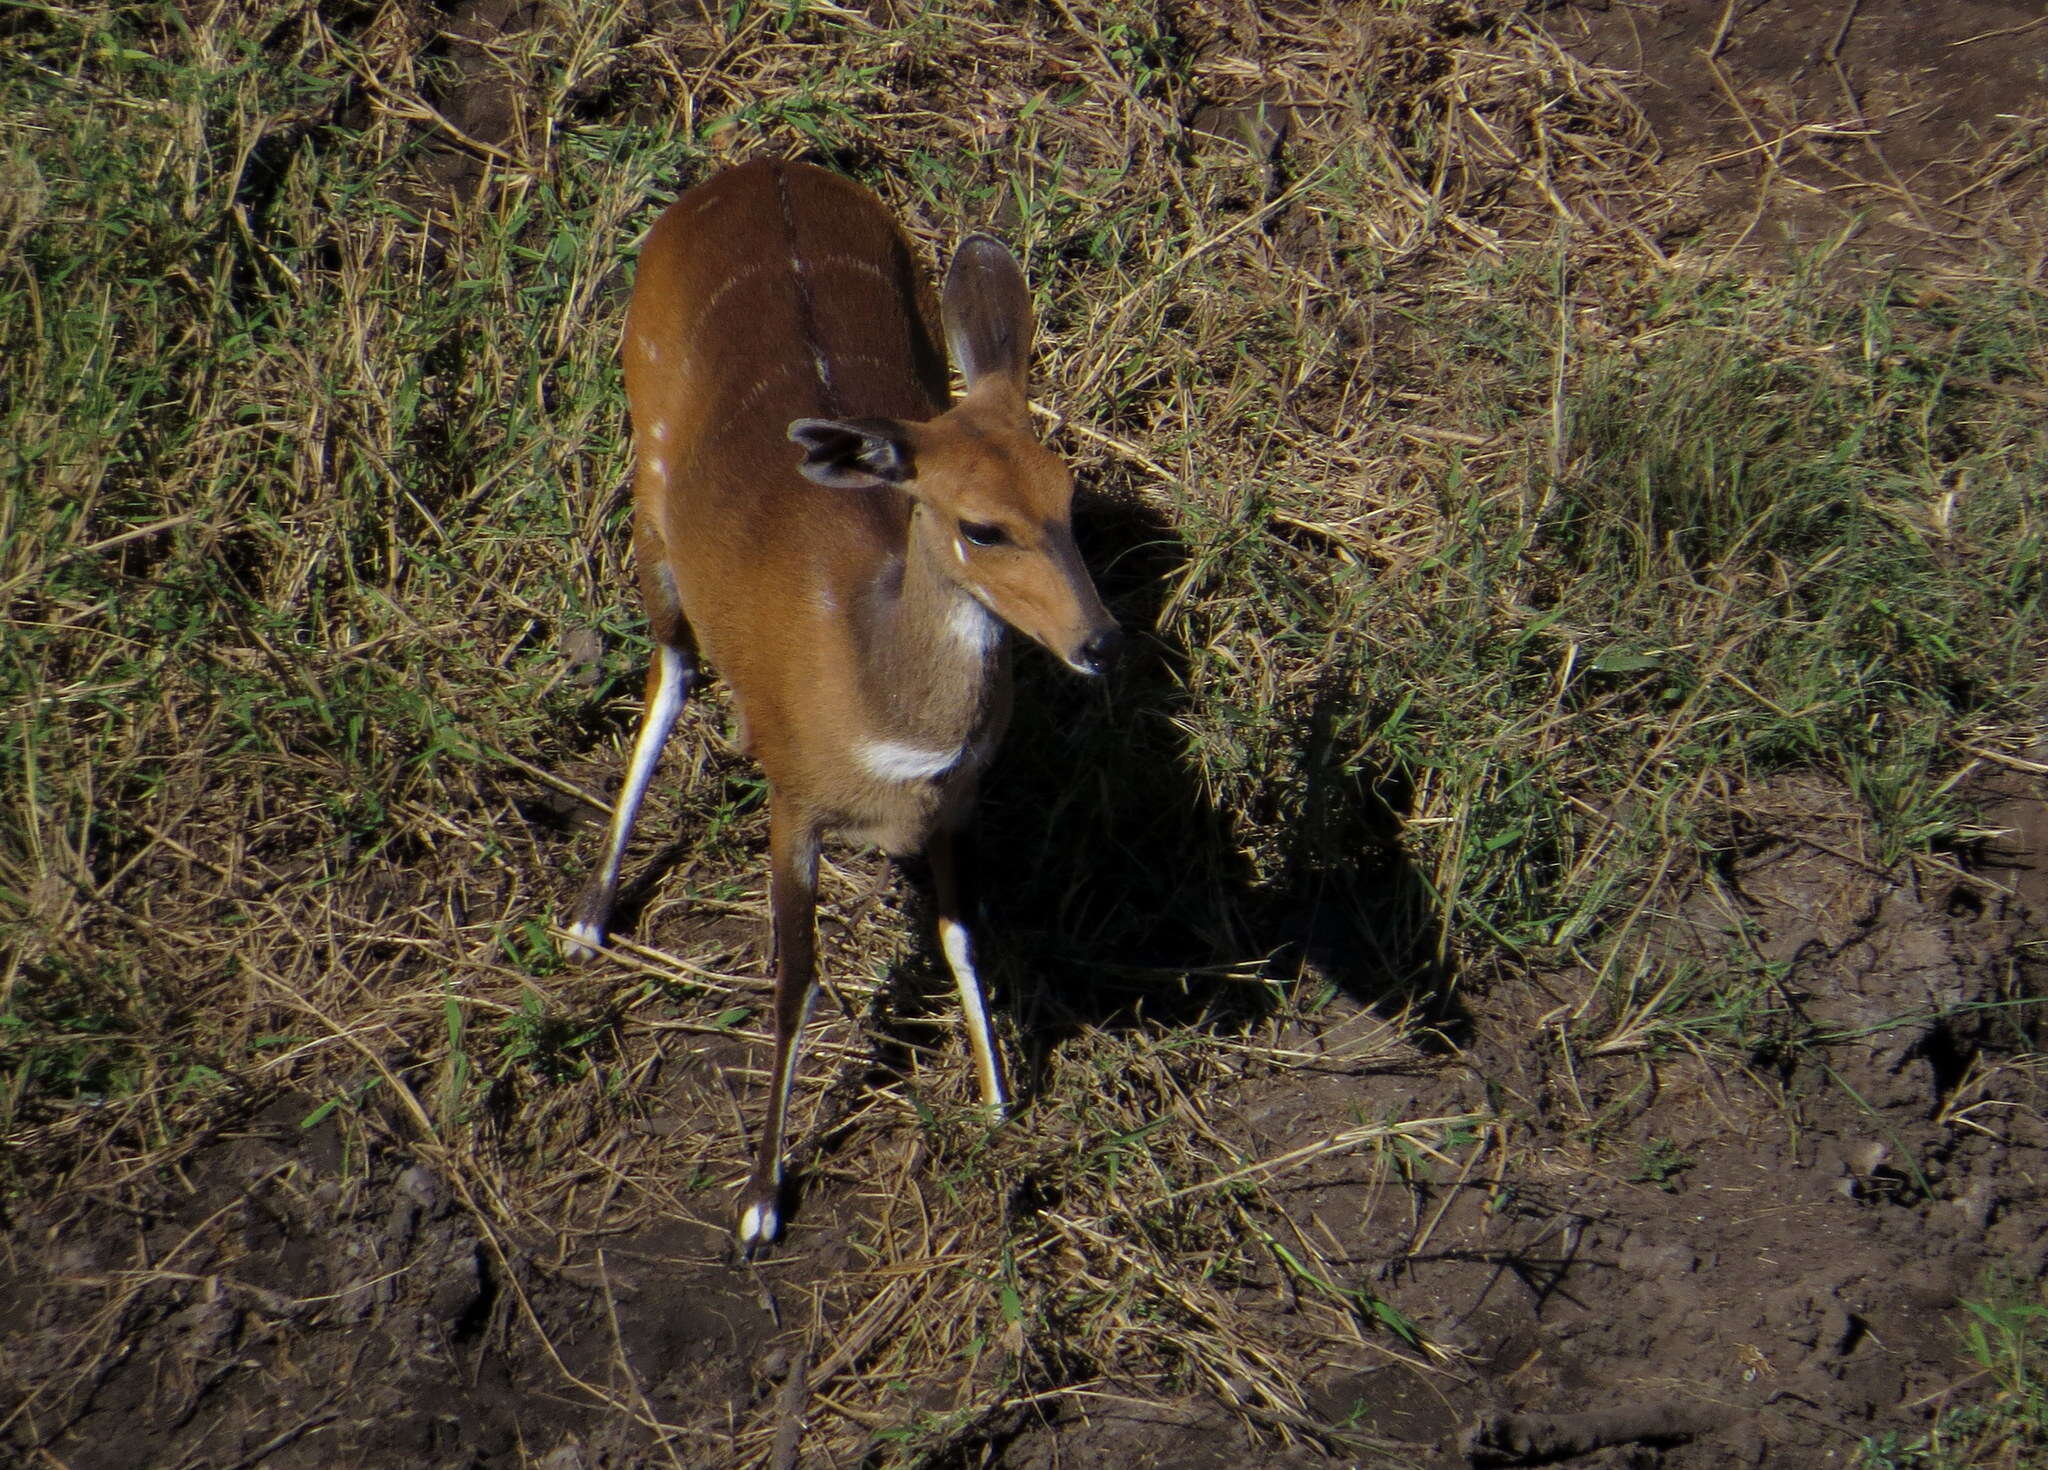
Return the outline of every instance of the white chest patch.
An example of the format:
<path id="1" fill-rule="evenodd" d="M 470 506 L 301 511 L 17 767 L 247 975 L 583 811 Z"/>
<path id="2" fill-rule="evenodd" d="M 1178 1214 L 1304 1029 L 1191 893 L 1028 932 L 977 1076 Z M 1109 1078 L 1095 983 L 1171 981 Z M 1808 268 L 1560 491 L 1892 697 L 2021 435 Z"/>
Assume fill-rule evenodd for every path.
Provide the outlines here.
<path id="1" fill-rule="evenodd" d="M 933 779 L 943 775 L 959 763 L 963 752 L 958 749 L 932 750 L 895 741 L 876 740 L 864 742 L 857 748 L 857 757 L 864 769 L 883 780 L 903 783 Z"/>

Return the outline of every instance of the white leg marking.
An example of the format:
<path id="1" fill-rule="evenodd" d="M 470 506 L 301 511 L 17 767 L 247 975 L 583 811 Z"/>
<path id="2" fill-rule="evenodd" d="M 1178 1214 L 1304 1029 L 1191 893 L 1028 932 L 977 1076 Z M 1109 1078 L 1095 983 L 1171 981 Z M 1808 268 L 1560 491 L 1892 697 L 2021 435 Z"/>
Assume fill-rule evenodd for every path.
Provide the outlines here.
<path id="1" fill-rule="evenodd" d="M 1008 1109 L 995 1052 L 995 1043 L 981 985 L 972 960 L 971 940 L 968 930 L 955 920 L 947 918 L 940 921 L 939 930 L 943 951 L 955 979 L 968 1029 L 968 1037 L 977 1067 L 984 1104 L 992 1109 L 999 1120 Z"/>
<path id="2" fill-rule="evenodd" d="M 775 1154 L 773 1162 L 774 1181 L 779 1190 L 785 1178 L 786 1141 L 789 1131 L 789 1103 L 801 1059 L 803 1034 L 809 1023 L 819 986 L 814 983 L 806 997 L 795 1035 L 791 1039 L 788 1067 L 783 1078 L 775 1115 L 781 1120 L 781 1135 L 775 1141 Z"/>
<path id="3" fill-rule="evenodd" d="M 809 1021 L 818 990 L 815 983 L 806 996 L 795 1035 L 791 1038 L 787 1067 L 782 1078 L 780 1094 L 771 1116 L 779 1120 L 779 1133 L 771 1140 L 773 1147 L 771 1195 L 767 1200 L 750 1202 L 743 1211 L 736 1233 L 744 1254 L 750 1259 L 758 1248 L 773 1241 L 780 1232 L 778 1209 L 779 1197 L 785 1178 L 786 1139 L 789 1129 L 789 1103 L 801 1057 L 803 1032 Z M 755 1182 L 750 1178 L 748 1188 Z"/>
<path id="4" fill-rule="evenodd" d="M 751 1255 L 756 1249 L 773 1241 L 779 1230 L 778 1214 L 773 1204 L 754 1203 L 747 1206 L 743 1213 L 737 1232 L 740 1245 L 746 1254 Z"/>
<path id="5" fill-rule="evenodd" d="M 861 743 L 856 750 L 857 759 L 869 773 L 888 781 L 904 783 L 933 779 L 944 774 L 958 764 L 963 751 L 956 749 L 936 751 L 895 741 L 877 740 Z"/>
<path id="6" fill-rule="evenodd" d="M 682 652 L 666 645 L 657 648 L 657 680 L 653 700 L 646 710 L 610 826 L 601 880 L 603 891 L 608 895 L 615 889 L 633 824 L 667 739 L 687 697 L 690 676 Z M 605 935 L 601 923 L 579 922 L 570 931 L 573 937 L 568 949 L 571 958 L 589 958 Z"/>

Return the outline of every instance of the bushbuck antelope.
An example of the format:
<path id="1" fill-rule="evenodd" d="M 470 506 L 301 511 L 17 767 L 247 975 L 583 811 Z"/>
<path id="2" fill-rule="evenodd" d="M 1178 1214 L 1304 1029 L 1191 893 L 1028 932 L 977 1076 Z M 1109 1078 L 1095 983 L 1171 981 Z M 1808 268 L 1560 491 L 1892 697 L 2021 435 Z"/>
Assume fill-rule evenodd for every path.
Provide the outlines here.
<path id="1" fill-rule="evenodd" d="M 1006 1104 L 1001 1068 L 974 960 L 957 854 L 981 773 L 1007 725 L 1011 700 L 1004 625 L 1016 628 L 1084 675 L 1100 674 L 1121 640 L 1079 557 L 1069 524 L 1071 475 L 1032 435 L 1026 385 L 1033 310 L 1019 265 L 999 241 L 976 234 L 961 244 L 945 280 L 940 319 L 967 391 L 955 404 L 912 249 L 878 198 L 853 182 L 805 164 L 760 161 L 726 171 L 680 197 L 654 225 L 641 254 L 622 347 L 636 451 L 634 554 L 656 648 L 639 731 L 600 865 L 571 925 L 580 955 L 602 944 L 631 827 L 663 745 L 706 659 L 728 682 L 738 714 L 738 745 L 758 759 L 770 783 L 770 885 L 775 973 L 771 1084 L 755 1167 L 740 1199 L 738 1240 L 748 1255 L 780 1234 L 785 1124 L 797 1046 L 815 989 L 816 869 L 826 833 L 930 859 L 942 949 L 958 987 L 984 1103 L 999 1114 Z"/>

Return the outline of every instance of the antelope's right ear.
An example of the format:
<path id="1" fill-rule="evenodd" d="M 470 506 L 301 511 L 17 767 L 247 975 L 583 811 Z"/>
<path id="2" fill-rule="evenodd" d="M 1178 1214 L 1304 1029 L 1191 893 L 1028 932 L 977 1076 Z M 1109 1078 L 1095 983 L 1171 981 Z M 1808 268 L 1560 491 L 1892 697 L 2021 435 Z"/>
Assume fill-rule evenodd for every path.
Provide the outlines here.
<path id="1" fill-rule="evenodd" d="M 804 447 L 806 455 L 798 471 L 814 483 L 834 489 L 871 489 L 886 485 L 901 485 L 914 478 L 914 458 L 909 430 L 901 421 L 884 418 L 833 420 L 807 418 L 793 421 L 786 432 L 789 440 Z"/>
<path id="2" fill-rule="evenodd" d="M 1014 397 L 1016 409 L 1028 419 L 1028 362 L 1034 329 L 1030 291 L 1014 255 L 1000 242 L 984 233 L 968 236 L 957 251 L 943 287 L 942 318 L 949 346 L 970 393 L 993 387 L 997 392 Z"/>

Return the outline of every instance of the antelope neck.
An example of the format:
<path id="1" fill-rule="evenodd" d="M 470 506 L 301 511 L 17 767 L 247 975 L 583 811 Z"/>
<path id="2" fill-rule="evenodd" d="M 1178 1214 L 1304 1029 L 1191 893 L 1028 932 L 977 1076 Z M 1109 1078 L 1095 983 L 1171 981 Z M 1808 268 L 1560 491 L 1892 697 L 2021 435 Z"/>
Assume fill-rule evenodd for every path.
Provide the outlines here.
<path id="1" fill-rule="evenodd" d="M 902 562 L 874 585 L 870 627 L 862 648 L 864 683 L 875 705 L 874 735 L 931 752 L 958 751 L 983 728 L 992 705 L 1002 648 L 1003 625 L 945 572 L 950 543 L 929 511 L 913 505 Z"/>

